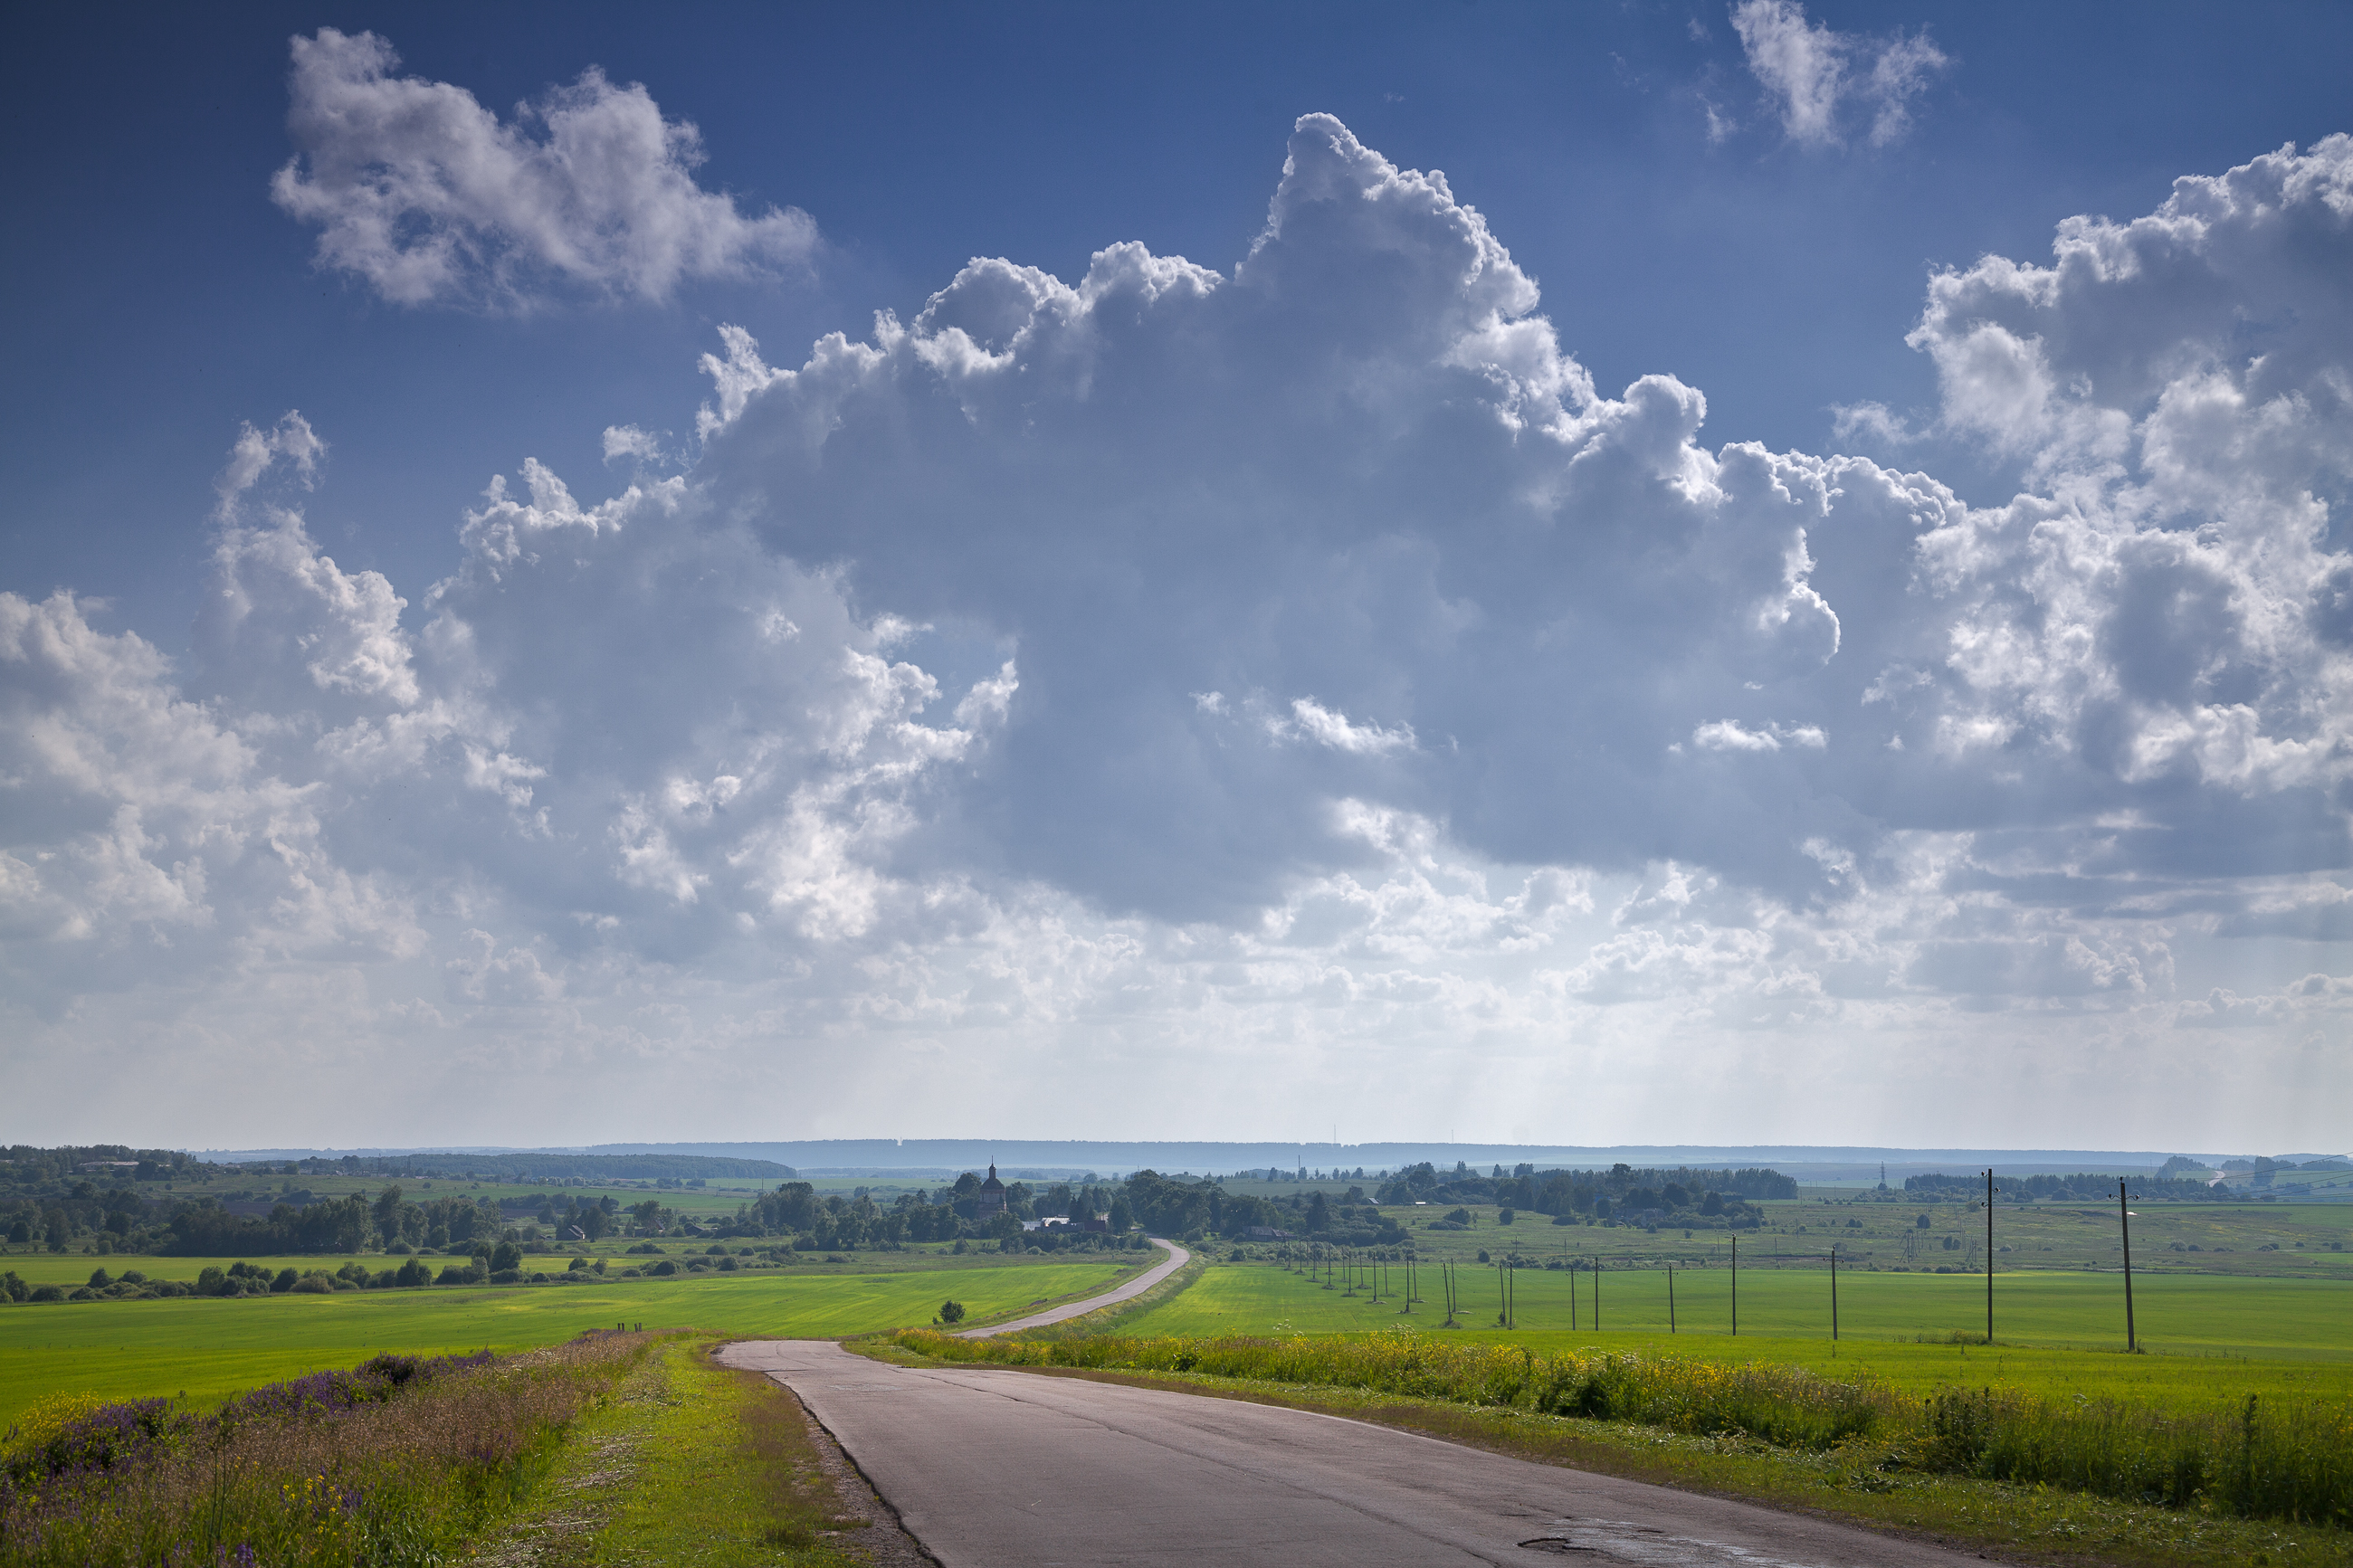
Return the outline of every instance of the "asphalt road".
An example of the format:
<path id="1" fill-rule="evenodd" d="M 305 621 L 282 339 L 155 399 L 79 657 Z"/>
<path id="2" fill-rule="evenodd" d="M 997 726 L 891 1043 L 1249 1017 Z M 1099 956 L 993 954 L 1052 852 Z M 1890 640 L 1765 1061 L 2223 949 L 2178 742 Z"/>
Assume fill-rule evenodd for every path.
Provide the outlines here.
<path id="1" fill-rule="evenodd" d="M 1152 1288 L 1189 1260 L 1190 1255 L 1186 1248 L 1158 1237 L 1151 1237 L 1152 1244 L 1166 1250 L 1168 1256 L 1160 1263 L 1132 1280 L 1106 1293 L 1071 1303 L 999 1325 L 960 1331 L 958 1337 L 976 1339 L 1040 1327 L 1085 1314 L 1136 1296 Z"/>
<path id="2" fill-rule="evenodd" d="M 1589 1563 L 1753 1568 L 1907 1568 L 1972 1563 L 1976 1558 L 1770 1510 L 1497 1456 L 1356 1421 L 1240 1402 L 994 1368 L 896 1368 L 849 1353 L 830 1341 L 738 1342 L 723 1353 L 729 1363 L 766 1371 L 795 1391 L 944 1568 L 1046 1568 L 1050 1565 L 1178 1565 L 1184 1568 L 1534 1564 L 1559 1556 Z"/>

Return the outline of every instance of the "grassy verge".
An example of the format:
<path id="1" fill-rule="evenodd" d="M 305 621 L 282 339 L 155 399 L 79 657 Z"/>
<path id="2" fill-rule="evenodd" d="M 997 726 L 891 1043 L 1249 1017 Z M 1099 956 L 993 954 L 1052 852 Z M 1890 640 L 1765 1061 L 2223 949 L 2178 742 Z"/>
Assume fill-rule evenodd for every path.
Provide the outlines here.
<path id="1" fill-rule="evenodd" d="M 2021 1561 L 2116 1565 L 2333 1564 L 2353 1563 L 2353 1534 L 2340 1529 L 2222 1517 L 2198 1508 L 2163 1508 L 2049 1487 L 1922 1470 L 1884 1436 L 1828 1433 L 1816 1445 L 1778 1447 L 1743 1433 L 1682 1433 L 1642 1423 L 1277 1378 L 1221 1375 L 1204 1370 L 1198 1353 L 1191 1371 L 1037 1364 L 1078 1346 L 1020 1345 L 944 1346 L 919 1331 L 883 1341 L 889 1359 L 912 1363 L 941 1351 L 957 1360 L 987 1360 L 1042 1373 L 1230 1397 L 1356 1417 L 1522 1458 L 1767 1503 Z"/>
<path id="2" fill-rule="evenodd" d="M 577 1562 L 599 1563 L 692 1563 L 715 1568 L 756 1564 L 814 1568 L 852 1562 L 828 1543 L 832 1534 L 857 1522 L 840 1518 L 797 1404 L 787 1391 L 765 1376 L 718 1366 L 709 1359 L 717 1340 L 703 1338 L 666 1345 L 656 1371 L 659 1386 L 626 1412 L 613 1434 L 632 1450 L 631 1474 Z"/>

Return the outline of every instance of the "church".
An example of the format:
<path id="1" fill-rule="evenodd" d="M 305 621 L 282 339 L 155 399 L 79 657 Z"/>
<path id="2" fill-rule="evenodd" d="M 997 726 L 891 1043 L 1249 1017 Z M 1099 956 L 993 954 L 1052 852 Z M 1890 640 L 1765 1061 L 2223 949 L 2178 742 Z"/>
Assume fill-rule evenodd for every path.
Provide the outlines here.
<path id="1" fill-rule="evenodd" d="M 1005 1184 L 998 1178 L 996 1166 L 991 1163 L 987 1178 L 982 1183 L 976 1194 L 976 1217 L 983 1219 L 1005 1213 L 1007 1208 L 1007 1195 Z"/>

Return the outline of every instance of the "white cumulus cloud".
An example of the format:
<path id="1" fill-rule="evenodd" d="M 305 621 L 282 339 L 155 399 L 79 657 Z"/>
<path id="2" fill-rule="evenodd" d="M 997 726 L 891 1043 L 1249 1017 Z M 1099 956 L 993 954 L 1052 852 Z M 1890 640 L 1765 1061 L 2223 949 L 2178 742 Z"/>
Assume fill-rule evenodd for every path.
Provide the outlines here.
<path id="1" fill-rule="evenodd" d="M 602 442 L 628 471 L 602 494 L 525 454 L 453 523 L 458 563 L 440 582 L 404 584 L 336 563 L 304 518 L 326 447 L 298 415 L 235 437 L 192 648 L 176 662 L 75 596 L 0 597 L 0 1032 L 12 1082 L 84 1037 L 177 1084 L 162 1043 L 262 1037 L 301 1064 L 322 1019 L 456 1104 L 493 1079 L 597 1105 L 846 1103 L 887 1091 L 918 1121 L 1084 1110 L 1108 1077 L 1176 1127 L 1240 1082 L 1362 1101 L 1443 1055 L 1470 1102 L 1501 1093 L 1609 1121 L 1676 1114 L 1694 1076 L 1727 1087 L 1725 1124 L 1816 1114 L 1867 1078 L 1945 1128 L 1989 1050 L 2044 1123 L 2014 1134 L 2075 1142 L 2065 1085 L 2178 1030 L 2231 1026 L 2244 1053 L 2128 1090 L 2119 1114 L 2254 1116 L 2267 1066 L 2341 1085 L 2315 1052 L 2353 1013 L 2342 964 L 2353 748 L 2353 561 L 2347 545 L 2353 142 L 2341 138 L 2189 181 L 2147 218 L 2063 224 L 2052 266 L 1996 258 L 1932 279 L 1915 343 L 1944 378 L 1940 425 L 2010 468 L 2003 502 L 1979 506 L 1930 474 L 1709 437 L 1702 391 L 1662 374 L 1605 390 L 1561 347 L 1534 280 L 1441 173 L 1400 169 L 1326 115 L 1298 121 L 1261 228 L 1225 269 L 1113 243 L 1074 282 L 1007 258 L 974 260 L 915 310 L 786 354 L 723 327 L 705 408 L 649 409 Z M 2295 945 L 2294 986 L 2217 978 L 2248 942 Z M 672 458 L 651 435 L 693 412 L 698 438 Z"/>
<path id="2" fill-rule="evenodd" d="M 746 215 L 728 195 L 702 188 L 694 174 L 704 156 L 695 126 L 666 119 L 642 85 L 615 86 L 596 68 L 502 121 L 460 86 L 396 75 L 398 58 L 387 41 L 369 32 L 348 36 L 331 27 L 292 41 L 290 131 L 298 153 L 273 178 L 272 198 L 295 219 L 320 228 L 318 263 L 356 276 L 394 303 L 524 307 L 564 287 L 602 296 L 665 300 L 684 280 L 754 274 L 807 262 L 818 240 L 814 223 L 797 208 Z"/>

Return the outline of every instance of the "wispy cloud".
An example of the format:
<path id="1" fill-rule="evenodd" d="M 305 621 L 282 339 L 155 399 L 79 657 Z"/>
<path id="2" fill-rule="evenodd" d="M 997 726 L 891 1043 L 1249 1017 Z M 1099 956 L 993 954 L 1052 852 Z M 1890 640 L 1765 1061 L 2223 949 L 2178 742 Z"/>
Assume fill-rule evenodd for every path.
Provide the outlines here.
<path id="1" fill-rule="evenodd" d="M 1910 130 L 1915 103 L 1935 78 L 1953 62 L 1923 32 L 1875 37 L 1810 22 L 1798 0 L 1743 0 L 1731 13 L 1749 68 L 1774 106 L 1788 139 L 1797 143 L 1819 147 L 1842 144 L 1856 116 L 1868 120 L 1867 139 L 1873 146 L 1883 146 L 1901 140 Z M 1712 135 L 1721 121 L 1712 105 L 1709 110 Z"/>

